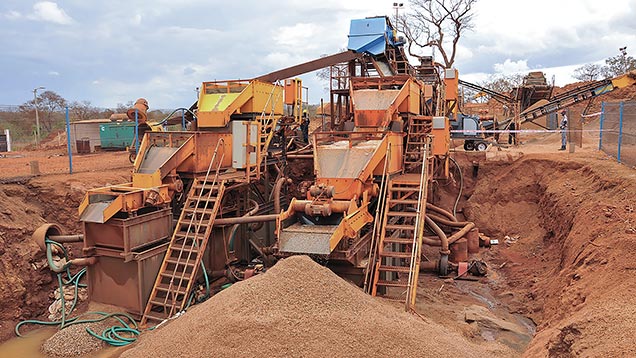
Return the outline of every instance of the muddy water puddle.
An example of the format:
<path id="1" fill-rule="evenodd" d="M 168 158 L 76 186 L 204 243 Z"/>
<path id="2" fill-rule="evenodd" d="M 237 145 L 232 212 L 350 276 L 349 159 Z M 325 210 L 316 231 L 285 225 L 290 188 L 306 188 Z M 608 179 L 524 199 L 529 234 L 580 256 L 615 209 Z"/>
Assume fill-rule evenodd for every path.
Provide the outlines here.
<path id="1" fill-rule="evenodd" d="M 0 357 L 5 358 L 51 358 L 41 351 L 41 347 L 44 342 L 58 331 L 56 328 L 50 328 L 48 327 L 35 330 L 25 334 L 23 337 L 17 337 L 0 344 Z M 91 354 L 91 358 L 113 358 L 118 356 L 123 350 L 122 348 L 110 347 L 98 352 Z"/>

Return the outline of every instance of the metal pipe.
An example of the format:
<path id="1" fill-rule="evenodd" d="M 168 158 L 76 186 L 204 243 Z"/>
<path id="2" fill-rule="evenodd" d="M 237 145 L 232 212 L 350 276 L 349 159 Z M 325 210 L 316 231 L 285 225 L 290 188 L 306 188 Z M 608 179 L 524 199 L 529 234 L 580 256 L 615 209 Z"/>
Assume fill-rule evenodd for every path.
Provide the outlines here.
<path id="1" fill-rule="evenodd" d="M 266 256 L 263 252 L 261 248 L 255 243 L 253 239 L 249 239 L 248 241 L 253 248 L 257 251 L 262 258 L 265 258 Z"/>
<path id="2" fill-rule="evenodd" d="M 91 256 L 93 257 L 76 258 L 69 261 L 68 261 L 71 265 L 80 266 L 85 266 L 94 265 L 97 261 L 97 257 Z"/>
<path id="3" fill-rule="evenodd" d="M 475 227 L 475 223 L 470 222 L 460 230 L 452 235 L 452 236 L 448 238 L 448 244 L 452 244 L 463 237 L 465 235 L 471 230 Z"/>
<path id="4" fill-rule="evenodd" d="M 435 212 L 444 216 L 450 220 L 455 221 L 457 221 L 456 217 L 453 214 L 446 210 L 440 207 L 434 205 L 430 203 L 426 204 L 427 209 L 431 210 Z"/>
<path id="5" fill-rule="evenodd" d="M 449 241 L 446 235 L 436 223 L 427 215 L 425 218 L 426 223 L 427 223 L 432 230 L 436 233 L 440 240 L 441 246 L 440 253 L 445 254 L 447 254 L 446 255 L 450 253 L 449 248 Z"/>
<path id="6" fill-rule="evenodd" d="M 68 243 L 79 242 L 83 241 L 83 234 L 78 234 L 76 235 L 53 235 L 47 236 L 48 239 L 61 243 Z"/>
<path id="7" fill-rule="evenodd" d="M 422 238 L 422 243 L 427 245 L 430 246 L 439 247 L 441 246 L 441 242 L 439 239 L 439 237 L 434 237 L 429 238 L 426 237 Z"/>
<path id="8" fill-rule="evenodd" d="M 57 265 L 55 261 L 52 260 L 52 253 L 47 252 L 47 258 L 51 258 L 47 261 L 49 262 L 49 267 L 53 272 L 58 273 L 65 271 L 70 265 L 77 266 L 87 266 L 95 264 L 97 261 L 97 257 L 92 257 L 78 258 L 67 261 L 61 266 Z"/>
<path id="9" fill-rule="evenodd" d="M 469 224 L 473 224 L 470 222 L 465 222 L 451 221 L 438 216 L 432 214 L 428 214 L 429 217 L 437 223 L 438 223 L 451 227 L 463 227 Z"/>
<path id="10" fill-rule="evenodd" d="M 65 111 L 66 128 L 67 136 L 67 150 L 69 158 L 69 174 L 73 174 L 72 157 L 71 140 L 70 135 L 71 137 L 70 129 L 69 108 L 70 107 L 66 106 Z M 90 151 L 90 145 L 89 147 L 89 153 Z"/>
<path id="11" fill-rule="evenodd" d="M 249 223 L 262 222 L 274 221 L 280 216 L 277 214 L 267 214 L 269 215 L 249 216 L 245 217 L 223 218 L 215 219 L 214 224 L 217 225 L 229 225 Z"/>
<path id="12" fill-rule="evenodd" d="M 281 210 L 281 198 L 280 196 L 283 184 L 292 182 L 291 179 L 288 179 L 284 177 L 280 177 L 277 181 L 274 187 L 273 199 L 274 201 L 274 213 L 276 214 L 280 214 Z"/>
<path id="13" fill-rule="evenodd" d="M 287 157 L 289 159 L 313 159 L 313 155 L 311 154 L 288 154 Z"/>
<path id="14" fill-rule="evenodd" d="M 328 206 L 332 213 L 342 213 L 348 210 L 350 206 L 350 202 L 342 200 L 334 200 L 334 201 L 320 205 Z M 295 212 L 305 212 L 305 208 L 309 205 L 311 206 L 313 202 L 310 200 L 295 200 L 293 208 Z"/>
<path id="15" fill-rule="evenodd" d="M 424 261 L 420 263 L 420 272 L 425 271 L 437 271 L 438 269 L 438 260 L 433 260 L 435 261 Z"/>
<path id="16" fill-rule="evenodd" d="M 232 228 L 229 235 L 230 239 L 229 240 L 228 245 L 231 251 L 233 251 L 234 250 L 233 245 L 234 240 L 234 236 L 240 225 L 241 224 L 237 223 Z M 241 217 L 249 217 L 255 214 L 259 210 L 259 206 L 257 202 L 253 200 L 249 200 L 253 203 L 254 207 L 254 208 L 244 215 Z M 216 219 L 214 223 L 217 223 Z"/>

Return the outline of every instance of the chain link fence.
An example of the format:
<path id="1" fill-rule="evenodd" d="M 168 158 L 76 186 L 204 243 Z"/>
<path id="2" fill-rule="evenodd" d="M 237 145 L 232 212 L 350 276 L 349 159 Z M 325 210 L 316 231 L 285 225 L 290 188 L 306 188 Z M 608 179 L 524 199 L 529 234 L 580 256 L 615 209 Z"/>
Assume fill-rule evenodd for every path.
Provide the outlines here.
<path id="1" fill-rule="evenodd" d="M 600 120 L 600 130 L 599 149 L 616 158 L 618 162 L 623 163 L 632 167 L 636 167 L 636 101 L 628 101 L 630 102 L 602 103 L 602 112 Z"/>

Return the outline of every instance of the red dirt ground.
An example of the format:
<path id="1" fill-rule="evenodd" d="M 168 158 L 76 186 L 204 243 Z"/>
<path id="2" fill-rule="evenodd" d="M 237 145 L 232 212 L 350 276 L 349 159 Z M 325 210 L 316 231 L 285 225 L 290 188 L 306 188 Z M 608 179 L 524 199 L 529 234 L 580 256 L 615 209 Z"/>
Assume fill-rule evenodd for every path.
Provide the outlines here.
<path id="1" fill-rule="evenodd" d="M 633 199 L 636 195 L 636 172 L 597 152 L 595 138 L 587 135 L 575 153 L 558 152 L 559 134 L 521 136 L 522 146 L 510 148 L 492 148 L 486 153 L 467 153 L 459 150 L 452 155 L 463 165 L 465 188 L 459 210 L 469 219 L 475 221 L 482 232 L 503 244 L 480 255 L 489 263 L 490 274 L 479 282 L 446 281 L 423 274 L 418 295 L 418 311 L 424 316 L 461 333 L 473 342 L 486 344 L 493 340 L 503 342 L 517 352 L 512 356 L 542 357 L 607 356 L 635 356 L 631 333 L 636 327 L 636 291 L 633 274 L 636 269 L 629 259 L 635 255 L 634 242 L 636 217 Z M 61 151 L 51 150 L 39 152 L 25 152 L 25 158 L 0 158 L 4 170 L 0 175 L 0 277 L 0 298 L 4 303 L 0 311 L 0 341 L 10 337 L 15 323 L 21 319 L 41 316 L 51 301 L 48 296 L 54 286 L 53 277 L 44 264 L 44 256 L 29 239 L 34 229 L 45 221 L 61 222 L 70 233 L 80 231 L 76 208 L 88 188 L 129 181 L 131 168 L 125 152 L 94 154 L 76 157 L 75 167 L 77 174 L 66 174 L 68 158 L 56 155 Z M 536 334 L 524 333 L 522 316 L 530 317 L 537 325 Z M 28 162 L 38 159 L 43 176 L 29 177 Z M 476 324 L 464 322 L 469 310 L 472 315 L 492 316 Z M 472 177 L 472 162 L 480 162 L 477 178 Z M 453 197 L 439 193 L 441 203 L 448 204 Z M 515 242 L 504 243 L 505 235 L 519 237 Z"/>
<path id="2" fill-rule="evenodd" d="M 104 185 L 130 181 L 131 164 L 127 162 L 128 154 L 123 152 L 96 154 L 74 157 L 75 174 L 60 174 L 68 171 L 68 158 L 59 156 L 60 150 L 47 150 L 47 151 L 19 153 L 22 157 L 15 158 L 16 152 L 8 153 L 7 157 L 0 158 L 0 164 L 3 169 L 0 173 L 0 275 L 0 299 L 3 303 L 0 313 L 0 342 L 13 335 L 13 328 L 19 320 L 38 317 L 43 318 L 48 315 L 46 308 L 52 301 L 48 296 L 57 285 L 54 274 L 48 269 L 44 255 L 30 238 L 36 228 L 46 222 L 58 222 L 70 233 L 81 233 L 81 228 L 77 214 L 77 208 L 87 189 Z M 30 176 L 29 164 L 30 160 L 39 160 L 41 176 Z M 71 254 L 79 254 L 80 250 L 71 250 Z"/>

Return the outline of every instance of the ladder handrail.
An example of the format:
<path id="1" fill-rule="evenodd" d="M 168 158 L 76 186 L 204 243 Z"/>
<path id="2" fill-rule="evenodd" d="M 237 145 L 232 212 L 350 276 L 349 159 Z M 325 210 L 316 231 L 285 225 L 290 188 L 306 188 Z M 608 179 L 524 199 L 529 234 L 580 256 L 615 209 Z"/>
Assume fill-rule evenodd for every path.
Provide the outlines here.
<path id="1" fill-rule="evenodd" d="M 424 145 L 424 154 L 422 162 L 422 167 L 420 177 L 420 181 L 418 202 L 416 214 L 415 228 L 413 238 L 413 242 L 412 246 L 407 291 L 405 303 L 405 308 L 408 312 L 411 306 L 411 296 L 415 293 L 412 292 L 414 285 L 414 281 L 417 275 L 414 273 L 417 267 L 417 260 L 419 260 L 420 244 L 420 240 L 423 233 L 423 227 L 425 212 L 426 204 L 422 202 L 426 195 L 427 186 L 426 183 L 427 177 L 428 143 Z"/>
<path id="2" fill-rule="evenodd" d="M 282 87 L 278 81 L 276 81 L 268 98 L 261 114 L 261 136 L 267 133 L 267 129 L 274 120 L 275 105 L 282 96 L 282 92 L 277 96 L 269 114 L 266 118 L 265 111 L 269 103 L 272 98 L 277 87 Z M 273 125 L 269 135 L 265 137 L 265 141 L 263 142 L 259 141 L 259 152 L 258 157 L 259 155 L 260 162 L 258 162 L 258 168 L 260 171 L 260 167 L 263 161 L 263 152 L 268 146 L 274 131 Z"/>
<path id="3" fill-rule="evenodd" d="M 176 303 L 176 296 L 178 292 L 173 292 L 174 280 L 176 278 L 177 269 L 182 258 L 183 250 L 186 248 L 187 236 L 191 229 L 195 219 L 198 207 L 203 196 L 203 190 L 200 190 L 199 194 L 195 203 L 192 214 L 186 231 L 186 235 L 181 246 L 177 261 L 173 270 L 168 289 L 172 294 L 173 299 L 169 316 L 172 316 Z M 211 160 L 207 170 L 205 178 L 202 184 L 202 188 L 206 185 L 215 160 L 218 153 L 219 146 L 224 143 L 224 139 L 220 138 L 216 146 Z M 196 225 L 196 227 L 191 245 L 189 245 L 189 249 L 193 249 L 197 243 L 199 232 L 198 232 L 203 219 L 203 214 Z M 224 158 L 225 153 L 223 153 L 220 160 L 212 183 L 212 187 L 215 185 L 218 178 L 218 170 Z M 184 269 L 180 277 L 178 277 L 179 283 L 176 287 L 180 287 L 185 277 L 186 270 Z M 185 262 L 191 261 L 192 251 L 189 251 Z M 210 200 L 206 200 L 203 210 L 206 211 Z M 164 306 L 170 296 L 170 295 L 166 295 L 164 299 Z M 206 199 L 210 198 L 212 193 L 212 189 L 210 189 Z M 185 211 L 182 211 L 181 216 L 185 216 Z M 173 234 L 173 242 L 176 236 Z M 178 220 L 178 225 L 182 221 Z M 175 231 L 180 228 L 175 228 Z"/>
<path id="4" fill-rule="evenodd" d="M 363 289 L 365 293 L 370 293 L 368 283 L 370 276 L 371 267 L 375 266 L 375 260 L 377 248 L 375 247 L 379 241 L 379 237 L 376 240 L 376 236 L 380 235 L 382 224 L 380 221 L 380 212 L 384 213 L 386 200 L 386 178 L 388 170 L 388 164 L 391 153 L 391 144 L 389 143 L 387 147 L 387 151 L 385 155 L 385 161 L 383 171 L 382 180 L 379 193 L 379 203 L 374 220 L 374 224 L 372 233 L 372 237 L 370 245 L 369 257 L 365 274 L 365 279 Z"/>

